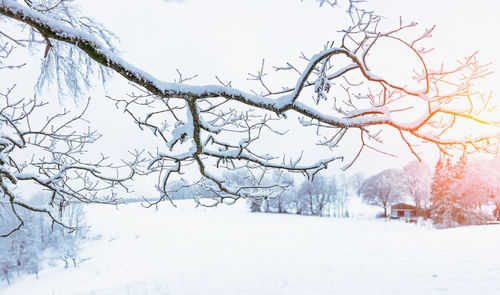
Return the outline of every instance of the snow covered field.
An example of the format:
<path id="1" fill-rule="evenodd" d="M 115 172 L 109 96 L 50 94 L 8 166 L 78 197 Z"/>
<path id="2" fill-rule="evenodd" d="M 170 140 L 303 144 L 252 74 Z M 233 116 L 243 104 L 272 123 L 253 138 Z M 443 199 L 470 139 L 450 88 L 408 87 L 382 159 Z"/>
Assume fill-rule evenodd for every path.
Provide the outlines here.
<path id="1" fill-rule="evenodd" d="M 91 257 L 75 269 L 47 268 L 41 272 L 38 280 L 32 275 L 15 279 L 12 286 L 0 281 L 0 295 L 38 294 L 56 295 L 67 294 L 170 294 L 174 295 L 213 294 L 472 294 L 500 294 L 500 226 L 495 225 L 444 230 L 436 230 L 423 226 L 365 218 L 351 219 L 334 219 L 302 216 L 247 213 L 244 203 L 229 207 L 213 209 L 203 208 L 194 209 L 185 202 L 176 209 L 162 205 L 158 211 L 140 208 L 140 203 L 116 207 L 90 206 L 86 218 L 92 226 L 91 234 L 95 239 L 84 245 L 83 257 Z"/>

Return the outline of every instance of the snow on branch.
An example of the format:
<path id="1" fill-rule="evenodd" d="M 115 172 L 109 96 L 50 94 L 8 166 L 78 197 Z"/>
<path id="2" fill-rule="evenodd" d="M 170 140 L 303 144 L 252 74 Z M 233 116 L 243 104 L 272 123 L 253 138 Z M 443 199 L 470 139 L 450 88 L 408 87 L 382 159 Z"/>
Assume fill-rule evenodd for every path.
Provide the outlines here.
<path id="1" fill-rule="evenodd" d="M 0 199 L 2 203 L 8 203 L 19 224 L 7 233 L 0 233 L 0 236 L 7 236 L 20 229 L 24 222 L 17 209 L 22 208 L 48 215 L 53 222 L 71 230 L 77 229 L 63 223 L 57 216 L 72 202 L 114 204 L 117 200 L 116 195 L 118 191 L 128 189 L 125 183 L 133 177 L 142 162 L 138 155 L 121 166 L 112 165 L 104 156 L 92 161 L 85 159 L 87 145 L 94 143 L 101 135 L 95 131 L 89 130 L 79 132 L 77 126 L 87 123 L 84 117 L 89 100 L 81 113 L 74 115 L 67 111 L 46 116 L 44 124 L 37 124 L 34 116 L 43 112 L 48 103 L 35 99 L 15 98 L 15 85 L 0 93 L 0 124 L 1 128 L 0 143 L 0 191 L 5 198 Z M 16 189 L 34 183 L 52 194 L 49 203 L 44 207 L 39 207 L 31 204 L 18 193 Z"/>
<path id="2" fill-rule="evenodd" d="M 268 81 L 272 77 L 265 70 L 264 59 L 258 72 L 249 76 L 261 87 L 259 91 L 247 91 L 234 88 L 217 78 L 221 85 L 188 85 L 183 82 L 192 82 L 196 75 L 185 76 L 178 70 L 179 79 L 175 82 L 162 81 L 119 57 L 113 45 L 113 35 L 87 17 L 79 17 L 69 2 L 61 1 L 54 6 L 41 7 L 10 0 L 0 0 L 0 16 L 25 24 L 33 29 L 32 45 L 45 46 L 42 62 L 47 65 L 55 58 L 58 62 L 47 66 L 40 79 L 59 79 L 77 94 L 82 92 L 95 66 L 103 73 L 116 72 L 130 82 L 136 92 L 124 97 L 108 96 L 137 126 L 161 140 L 164 146 L 153 152 L 135 152 L 132 162 L 120 167 L 104 164 L 105 158 L 96 163 L 84 163 L 71 153 L 75 146 L 79 152 L 83 146 L 99 138 L 95 133 L 80 135 L 60 133 L 61 128 L 49 133 L 48 125 L 36 130 L 23 130 L 18 127 L 24 117 L 2 115 L 4 124 L 12 129 L 11 133 L 2 132 L 2 183 L 32 180 L 60 195 L 73 197 L 83 202 L 98 202 L 98 198 L 69 188 L 65 179 L 70 171 L 76 178 L 84 179 L 84 192 L 93 192 L 90 177 L 113 188 L 136 175 L 158 174 L 157 188 L 161 200 L 170 198 L 171 190 L 168 185 L 171 178 L 180 177 L 186 168 L 195 166 L 198 173 L 198 195 L 208 196 L 216 202 L 243 197 L 264 197 L 282 189 L 280 185 L 273 186 L 255 180 L 272 170 L 302 173 L 311 178 L 331 163 L 346 160 L 345 169 L 351 166 L 365 148 L 388 154 L 374 145 L 382 143 L 381 129 L 396 129 L 402 140 L 417 157 L 413 144 L 416 140 L 430 142 L 443 151 L 456 146 L 471 146 L 476 150 L 489 150 L 490 138 L 498 135 L 498 123 L 482 115 L 490 109 L 491 99 L 473 89 L 474 81 L 485 77 L 490 73 L 487 66 L 479 63 L 475 53 L 460 61 L 454 67 L 434 69 L 425 58 L 430 49 L 416 47 L 430 37 L 434 28 L 426 29 L 415 37 L 405 37 L 404 32 L 420 30 L 415 22 L 405 23 L 401 18 L 399 25 L 386 31 L 380 29 L 381 17 L 361 8 L 362 0 L 350 0 L 346 11 L 352 23 L 342 31 L 342 38 L 335 42 L 328 42 L 323 49 L 311 56 L 301 53 L 302 64 L 289 63 L 273 69 L 278 72 L 289 71 L 297 75 L 295 82 L 275 90 Z M 332 156 L 307 163 L 301 157 L 277 156 L 263 152 L 259 148 L 270 136 L 284 136 L 288 133 L 278 123 L 285 121 L 296 117 L 304 128 L 314 128 L 319 138 L 318 144 L 331 150 Z M 8 158 L 11 150 L 33 144 L 52 154 L 52 158 L 33 161 L 25 165 L 37 167 L 42 175 L 27 174 L 12 170 L 16 165 Z M 417 68 L 405 68 L 406 80 L 392 77 L 371 62 L 371 58 L 384 58 L 384 68 L 404 67 L 400 59 L 377 56 L 379 49 L 390 55 L 392 46 L 399 46 L 407 52 L 407 58 L 417 60 Z M 462 136 L 452 132 L 461 118 L 490 128 L 491 133 Z M 359 144 L 353 159 L 337 153 L 349 130 L 360 131 Z M 9 36 L 0 30 L 0 68 L 12 49 L 10 43 L 22 44 L 26 42 Z M 237 174 L 244 170 L 255 179 L 249 185 L 232 180 L 220 170 Z M 99 168 L 130 169 L 126 176 L 113 178 L 102 176 Z M 56 151 L 45 143 L 56 140 L 65 142 L 72 150 Z M 22 106 L 26 114 L 43 105 L 33 101 Z M 68 72 L 82 67 L 88 70 L 80 76 L 68 76 Z M 337 7 L 340 1 L 319 1 L 320 5 Z M 5 110 L 18 107 L 7 101 Z M 7 184 L 3 192 L 8 195 Z"/>

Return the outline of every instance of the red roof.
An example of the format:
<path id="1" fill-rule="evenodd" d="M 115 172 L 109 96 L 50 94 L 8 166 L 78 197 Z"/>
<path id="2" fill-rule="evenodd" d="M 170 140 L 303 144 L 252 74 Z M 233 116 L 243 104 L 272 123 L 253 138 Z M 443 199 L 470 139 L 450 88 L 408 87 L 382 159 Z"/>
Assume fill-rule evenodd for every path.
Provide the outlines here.
<path id="1" fill-rule="evenodd" d="M 416 210 L 416 208 L 415 206 L 403 203 L 397 203 L 399 204 L 392 205 L 391 208 L 392 210 L 396 209 L 405 210 Z"/>

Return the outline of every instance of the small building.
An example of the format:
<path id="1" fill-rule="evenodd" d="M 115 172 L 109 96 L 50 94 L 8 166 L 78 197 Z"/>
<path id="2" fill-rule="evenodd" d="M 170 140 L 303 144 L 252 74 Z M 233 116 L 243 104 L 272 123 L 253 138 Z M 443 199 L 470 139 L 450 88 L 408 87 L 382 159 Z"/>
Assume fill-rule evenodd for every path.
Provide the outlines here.
<path id="1" fill-rule="evenodd" d="M 416 208 L 415 206 L 403 203 L 397 203 L 399 204 L 392 205 L 391 208 L 391 217 L 398 218 L 416 218 Z"/>

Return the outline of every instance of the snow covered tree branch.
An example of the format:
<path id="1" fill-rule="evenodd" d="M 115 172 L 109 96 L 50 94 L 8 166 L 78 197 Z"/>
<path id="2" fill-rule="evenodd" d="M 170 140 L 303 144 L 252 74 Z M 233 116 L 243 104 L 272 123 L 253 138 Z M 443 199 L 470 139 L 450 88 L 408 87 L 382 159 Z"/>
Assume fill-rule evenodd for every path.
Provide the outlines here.
<path id="1" fill-rule="evenodd" d="M 6 233 L 0 233 L 1 238 L 9 235 L 23 226 L 24 221 L 17 208 L 21 208 L 48 215 L 53 222 L 72 230 L 77 228 L 63 223 L 60 218 L 64 209 L 72 202 L 91 203 L 116 203 L 116 192 L 122 189 L 126 190 L 125 182 L 133 177 L 137 170 L 136 166 L 140 165 L 140 159 L 138 154 L 132 161 L 125 162 L 120 166 L 111 165 L 104 156 L 94 160 L 87 160 L 85 149 L 99 138 L 100 134 L 90 129 L 82 129 L 80 123 L 87 124 L 83 116 L 87 108 L 81 113 L 74 115 L 67 111 L 46 116 L 42 122 L 36 119 L 35 114 L 41 114 L 49 103 L 35 99 L 15 98 L 16 84 L 0 93 L 0 124 L 2 132 L 0 138 L 0 190 L 3 196 L 1 202 L 7 204 L 18 221 L 17 225 L 10 231 Z M 35 206 L 19 197 L 18 189 L 33 183 L 52 194 L 46 206 Z"/>
<path id="2" fill-rule="evenodd" d="M 209 194 L 215 203 L 242 197 L 257 198 L 272 195 L 272 187 L 257 181 L 275 169 L 301 173 L 311 177 L 333 162 L 345 161 L 343 169 L 349 168 L 365 148 L 385 152 L 376 146 L 383 142 L 381 130 L 390 129 L 398 131 L 401 139 L 418 158 L 413 144 L 422 141 L 431 142 L 443 152 L 457 146 L 489 151 L 492 137 L 498 135 L 498 123 L 483 115 L 490 110 L 491 98 L 473 89 L 474 81 L 489 75 L 488 67 L 478 62 L 475 52 L 450 68 L 427 64 L 426 55 L 431 51 L 419 45 L 430 37 L 434 28 L 426 29 L 419 33 L 417 24 L 401 22 L 394 28 L 382 30 L 382 18 L 370 11 L 359 8 L 360 1 L 347 1 L 347 12 L 352 23 L 342 31 L 342 39 L 327 43 L 323 49 L 311 56 L 302 53 L 303 64 L 289 64 L 274 67 L 275 72 L 296 73 L 295 82 L 277 89 L 272 88 L 263 60 L 260 70 L 249 77 L 260 85 L 260 89 L 249 91 L 237 89 L 217 78 L 221 85 L 192 85 L 193 77 L 186 78 L 180 73 L 177 82 L 165 82 L 123 60 L 116 52 L 113 42 L 114 35 L 85 16 L 79 16 L 71 1 L 28 1 L 24 4 L 13 0 L 0 0 L 0 22 L 24 23 L 31 30 L 27 38 L 20 33 L 13 37 L 0 29 L 0 52 L 6 57 L 13 46 L 31 46 L 41 48 L 43 69 L 37 89 L 42 88 L 46 80 L 57 80 L 60 96 L 83 94 L 95 72 L 103 81 L 112 72 L 118 73 L 130 82 L 134 90 L 127 98 L 107 96 L 142 129 L 149 130 L 165 144 L 155 153 L 136 153 L 134 160 L 126 165 L 133 172 L 125 178 L 106 178 L 97 172 L 102 162 L 85 163 L 72 157 L 69 149 L 56 154 L 69 159 L 62 162 L 44 159 L 30 164 L 42 171 L 44 176 L 2 174 L 2 181 L 14 184 L 19 180 L 32 180 L 49 189 L 59 192 L 64 189 L 54 187 L 60 176 L 70 170 L 84 179 L 91 176 L 113 186 L 131 178 L 134 173 L 159 175 L 157 188 L 162 199 L 169 198 L 169 180 L 180 176 L 191 167 L 195 167 L 199 178 L 195 183 L 201 194 Z M 266 142 L 266 134 L 286 135 L 278 123 L 296 118 L 303 127 L 316 129 L 318 144 L 331 150 L 331 156 L 311 162 L 304 161 L 302 157 L 278 156 L 262 152 L 260 147 Z M 14 128 L 17 139 L 5 139 L 5 151 L 26 145 L 25 139 L 27 135 L 65 141 L 69 146 L 93 142 L 91 133 L 75 138 L 67 134 L 49 134 L 43 129 L 36 131 L 20 131 L 8 120 L 2 125 Z M 417 66 L 401 69 L 402 77 L 388 75 L 383 68 L 401 68 L 397 59 L 384 61 L 382 67 L 376 65 L 379 50 L 391 53 L 391 46 L 405 49 L 408 58 L 416 61 Z M 339 152 L 347 134 L 359 133 L 358 153 L 349 159 Z M 457 135 L 455 131 L 463 120 L 491 128 L 488 134 Z M 243 187 L 232 181 L 220 170 L 237 172 L 246 169 L 254 178 L 253 185 Z M 72 191 L 64 193 L 84 202 L 97 200 Z M 321 5 L 337 7 L 341 1 L 319 1 Z M 8 197 L 10 193 L 6 186 L 4 192 Z M 7 157 L 2 167 L 9 164 Z"/>

